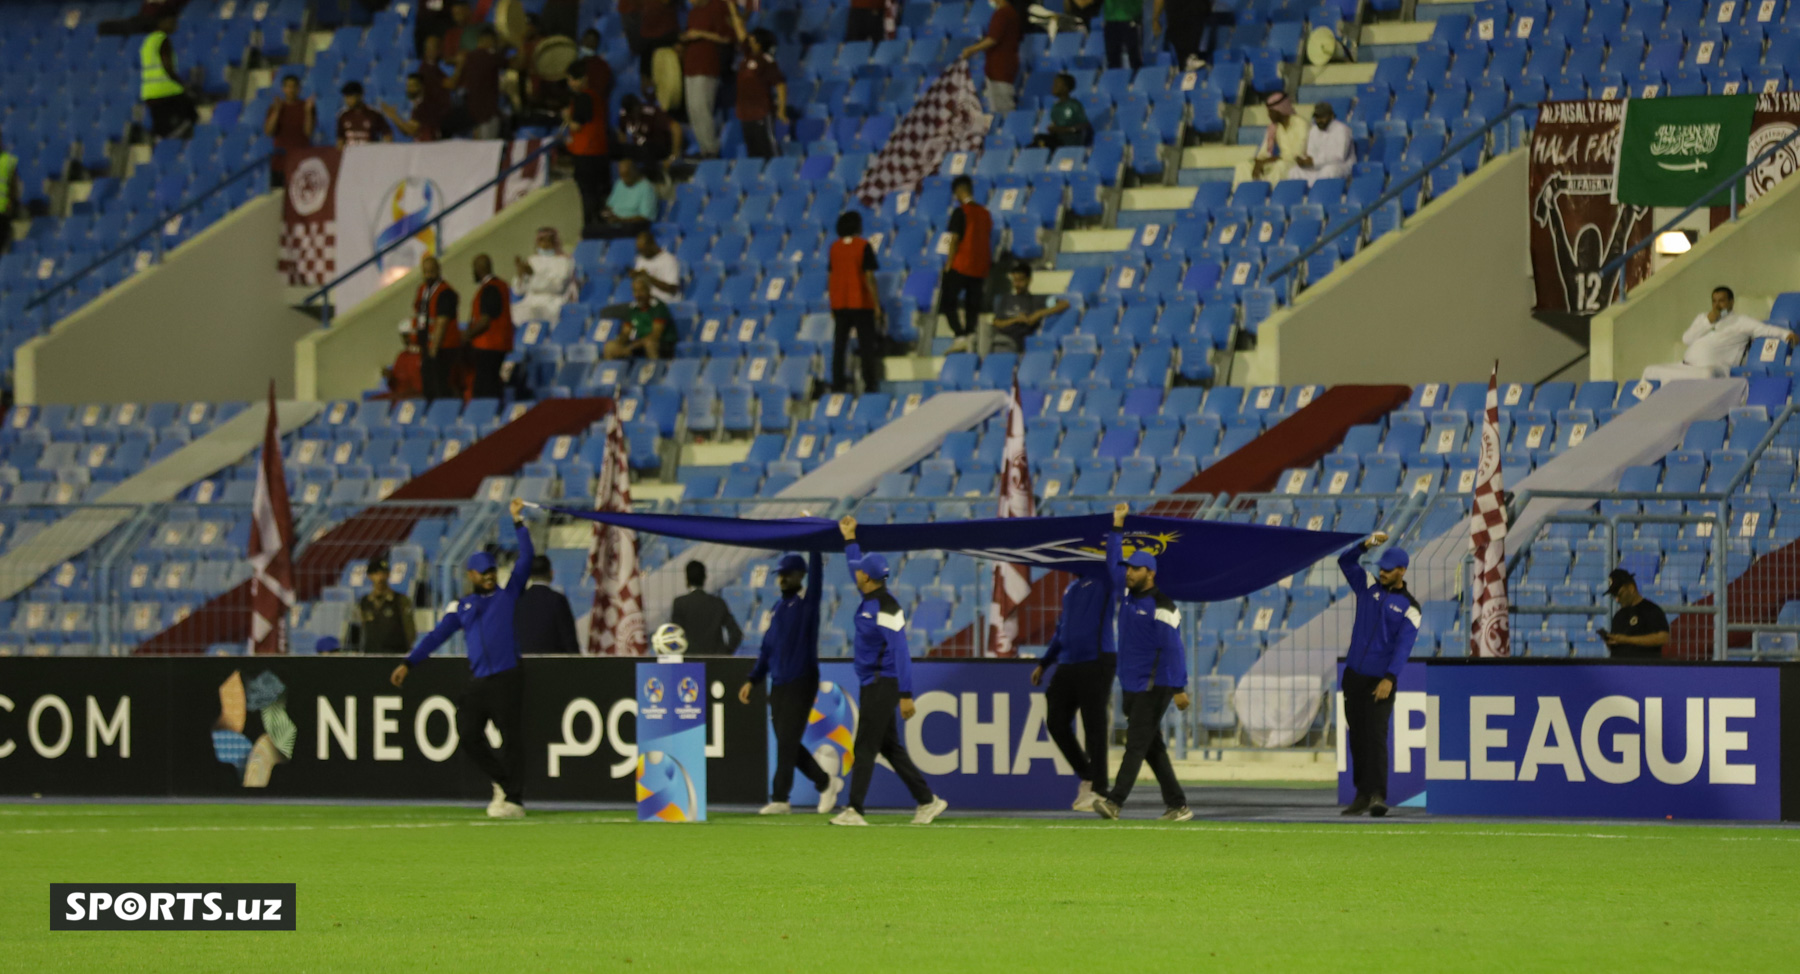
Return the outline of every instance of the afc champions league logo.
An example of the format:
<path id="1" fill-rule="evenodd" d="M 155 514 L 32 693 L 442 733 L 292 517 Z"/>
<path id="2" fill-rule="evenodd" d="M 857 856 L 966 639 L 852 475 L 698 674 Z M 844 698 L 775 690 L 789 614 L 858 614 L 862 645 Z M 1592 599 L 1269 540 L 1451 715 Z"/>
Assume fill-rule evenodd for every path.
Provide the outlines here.
<path id="1" fill-rule="evenodd" d="M 836 777 L 849 772 L 854 765 L 853 745 L 858 717 L 856 705 L 844 686 L 834 681 L 821 681 L 801 743 L 827 774 Z"/>
<path id="2" fill-rule="evenodd" d="M 1757 165 L 1745 179 L 1745 202 L 1753 202 L 1800 169 L 1800 145 L 1790 143 Z M 1748 158 L 1754 159 L 1795 132 L 1797 127 L 1791 122 L 1777 121 L 1758 128 L 1752 135 L 1748 144 Z"/>
<path id="3" fill-rule="evenodd" d="M 295 213 L 303 218 L 318 213 L 329 197 L 331 186 L 331 172 L 325 162 L 316 155 L 302 160 L 288 176 L 286 190 L 288 199 Z"/>
<path id="4" fill-rule="evenodd" d="M 435 182 L 425 177 L 409 176 L 395 183 L 383 196 L 377 216 L 371 230 L 373 249 L 376 253 L 393 244 L 401 244 L 377 259 L 377 267 L 413 267 L 426 256 L 436 256 L 440 252 L 438 229 L 430 222 L 440 215 L 444 206 L 444 192 Z"/>
<path id="5" fill-rule="evenodd" d="M 645 697 L 651 704 L 660 704 L 664 698 L 665 688 L 659 679 L 652 677 L 646 680 L 644 688 Z"/>
<path id="6" fill-rule="evenodd" d="M 636 774 L 636 797 L 641 809 L 649 801 L 651 814 L 658 819 L 671 822 L 693 821 L 698 807 L 698 792 L 689 773 L 677 759 L 662 751 L 649 751 L 638 756 Z"/>
<path id="7" fill-rule="evenodd" d="M 679 680 L 677 687 L 678 698 L 681 703 L 690 705 L 696 702 L 701 694 L 698 682 L 691 677 L 685 676 Z"/>

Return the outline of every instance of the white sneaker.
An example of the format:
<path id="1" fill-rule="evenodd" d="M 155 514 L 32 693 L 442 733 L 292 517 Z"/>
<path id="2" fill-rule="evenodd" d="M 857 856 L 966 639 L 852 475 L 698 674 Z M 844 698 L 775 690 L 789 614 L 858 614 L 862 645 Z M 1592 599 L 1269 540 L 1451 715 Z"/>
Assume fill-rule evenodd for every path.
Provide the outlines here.
<path id="1" fill-rule="evenodd" d="M 771 802 L 759 810 L 758 815 L 784 815 L 791 812 L 791 807 L 789 802 L 781 801 L 783 802 Z"/>
<path id="2" fill-rule="evenodd" d="M 489 817 L 498 817 L 499 808 L 505 801 L 504 791 L 496 782 L 492 786 L 492 796 L 487 808 L 487 813 Z"/>
<path id="3" fill-rule="evenodd" d="M 869 825 L 862 815 L 852 808 L 846 808 L 829 821 L 831 825 L 846 826 L 865 826 Z"/>
<path id="4" fill-rule="evenodd" d="M 842 791 L 844 786 L 842 779 L 834 775 L 826 789 L 820 796 L 816 810 L 820 814 L 827 814 L 835 807 L 838 797 Z"/>
<path id="5" fill-rule="evenodd" d="M 918 806 L 911 824 L 920 825 L 928 825 L 948 808 L 948 802 L 940 797 L 934 796 L 933 800 L 926 804 Z"/>
<path id="6" fill-rule="evenodd" d="M 1094 795 L 1091 782 L 1083 781 L 1079 784 L 1077 794 L 1072 804 L 1072 809 L 1078 811 L 1091 811 Z"/>
<path id="7" fill-rule="evenodd" d="M 952 353 L 964 352 L 968 349 L 969 343 L 967 337 L 956 337 L 947 348 L 947 354 Z"/>
<path id="8" fill-rule="evenodd" d="M 520 804 L 507 801 L 503 801 L 496 810 L 490 812 L 490 817 L 501 819 L 520 819 L 526 817 L 526 811 Z"/>

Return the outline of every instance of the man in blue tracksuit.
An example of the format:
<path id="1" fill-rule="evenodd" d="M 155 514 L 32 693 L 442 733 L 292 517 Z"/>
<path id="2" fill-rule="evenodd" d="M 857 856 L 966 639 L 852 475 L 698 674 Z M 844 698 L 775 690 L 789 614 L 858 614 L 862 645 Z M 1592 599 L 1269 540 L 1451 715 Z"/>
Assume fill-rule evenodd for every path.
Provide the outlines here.
<path id="1" fill-rule="evenodd" d="M 848 808 L 830 821 L 834 825 L 865 825 L 864 804 L 872 779 L 877 755 L 886 759 L 918 804 L 912 824 L 928 824 L 947 808 L 947 802 L 935 796 L 900 741 L 894 714 L 897 704 L 902 721 L 914 715 L 913 688 L 903 609 L 887 590 L 888 564 L 880 553 L 863 554 L 855 539 L 856 520 L 848 515 L 839 522 L 851 575 L 863 598 L 854 617 L 853 666 L 860 685 L 857 726 L 851 753 L 853 764 Z"/>
<path id="2" fill-rule="evenodd" d="M 1339 555 L 1338 564 L 1356 599 L 1355 618 L 1342 681 L 1348 748 L 1357 797 L 1340 814 L 1385 816 L 1389 726 L 1394 705 L 1393 690 L 1408 659 L 1419 630 L 1421 615 L 1418 603 L 1403 582 L 1410 559 L 1402 548 L 1388 548 L 1378 559 L 1378 574 L 1372 579 L 1358 562 L 1365 551 L 1388 541 L 1386 532 L 1377 532 L 1369 538 L 1351 546 Z"/>
<path id="3" fill-rule="evenodd" d="M 522 804 L 524 742 L 522 727 L 523 682 L 514 625 L 516 605 L 527 585 L 535 552 L 529 530 L 520 518 L 524 501 L 514 498 L 509 511 L 515 528 L 518 556 L 505 588 L 498 587 L 494 555 L 482 550 L 468 557 L 466 572 L 473 593 L 450 604 L 439 624 L 422 638 L 389 678 L 395 687 L 401 687 L 409 672 L 460 630 L 464 633 L 469 667 L 473 678 L 457 702 L 457 724 L 461 750 L 495 783 L 487 815 L 496 818 L 521 818 L 525 813 Z M 502 738 L 502 757 L 489 746 L 484 729 L 491 719 Z"/>
<path id="4" fill-rule="evenodd" d="M 1048 733 L 1081 781 L 1072 807 L 1078 811 L 1091 810 L 1094 796 L 1108 791 L 1108 731 L 1107 710 L 1116 669 L 1115 606 L 1124 582 L 1112 576 L 1123 568 L 1120 558 L 1121 536 L 1113 531 L 1108 537 L 1109 574 L 1103 577 L 1083 576 L 1070 583 L 1064 591 L 1057 627 L 1045 654 L 1031 675 L 1032 686 L 1040 686 L 1046 669 L 1056 665 L 1046 696 Z M 1074 732 L 1074 717 L 1080 713 L 1086 744 L 1085 754 Z"/>
<path id="5" fill-rule="evenodd" d="M 759 814 L 785 814 L 792 810 L 788 800 L 796 767 L 820 792 L 818 811 L 824 814 L 834 806 L 843 781 L 825 772 L 801 743 L 820 683 L 818 641 L 822 584 L 822 559 L 817 551 L 808 560 L 789 553 L 777 565 L 777 580 L 783 596 L 772 608 L 756 664 L 737 694 L 740 703 L 749 704 L 753 687 L 770 677 L 769 706 L 775 741 L 776 767 L 771 788 L 771 800 Z"/>
<path id="6" fill-rule="evenodd" d="M 1142 764 L 1148 762 L 1161 789 L 1165 810 L 1162 821 L 1183 822 L 1193 818 L 1170 760 L 1160 724 L 1171 701 L 1184 712 L 1188 707 L 1186 650 L 1180 635 L 1180 613 L 1174 601 L 1155 586 L 1156 560 L 1148 551 L 1136 551 L 1121 563 L 1118 532 L 1123 530 L 1128 505 L 1121 503 L 1114 508 L 1114 533 L 1109 540 L 1109 565 L 1115 584 L 1122 588 L 1118 609 L 1118 674 L 1128 723 L 1126 748 L 1111 791 L 1094 798 L 1092 809 L 1103 818 L 1116 819 L 1135 782 Z"/>

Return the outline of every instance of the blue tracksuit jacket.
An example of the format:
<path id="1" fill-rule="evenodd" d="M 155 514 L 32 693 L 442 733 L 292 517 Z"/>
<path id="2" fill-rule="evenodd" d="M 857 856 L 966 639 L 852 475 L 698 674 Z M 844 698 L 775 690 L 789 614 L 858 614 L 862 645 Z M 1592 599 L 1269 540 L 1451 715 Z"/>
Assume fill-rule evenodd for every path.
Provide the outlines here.
<path id="1" fill-rule="evenodd" d="M 913 692 L 909 650 L 905 634 L 905 615 L 898 603 L 884 586 L 864 596 L 855 614 L 853 641 L 853 665 L 860 684 L 867 685 L 882 677 L 896 678 L 901 697 L 910 698 Z M 850 565 L 854 566 L 862 557 L 859 545 L 853 542 L 846 546 L 845 553 Z M 853 567 L 850 574 L 854 581 L 855 572 Z"/>
<path id="2" fill-rule="evenodd" d="M 798 681 L 819 682 L 818 641 L 822 587 L 822 557 L 815 551 L 809 559 L 806 587 L 803 594 L 783 597 L 773 608 L 755 665 L 747 680 L 754 683 L 770 676 L 773 685 L 779 686 Z"/>
<path id="3" fill-rule="evenodd" d="M 1123 575 L 1119 557 L 1121 538 L 1117 531 L 1108 535 L 1109 574 L 1105 577 L 1085 576 L 1077 579 L 1065 588 L 1057 628 L 1040 663 L 1046 668 L 1059 662 L 1069 664 L 1092 661 L 1104 654 L 1116 654 L 1115 613 L 1118 592 L 1123 590 L 1122 583 L 1112 578 L 1116 574 Z"/>
<path id="4" fill-rule="evenodd" d="M 452 603 L 443 618 L 434 629 L 421 638 L 405 662 L 415 667 L 458 631 L 464 632 L 470 670 L 475 678 L 489 677 L 519 666 L 520 655 L 514 632 L 514 619 L 517 602 L 529 582 L 529 567 L 535 554 L 528 528 L 524 524 L 515 522 L 518 558 L 506 585 L 486 595 L 467 595 Z"/>
<path id="5" fill-rule="evenodd" d="M 1340 554 L 1338 562 L 1341 571 L 1351 588 L 1356 602 L 1355 619 L 1346 661 L 1347 669 L 1367 677 L 1397 676 L 1408 660 L 1420 627 L 1421 613 L 1417 602 L 1403 586 L 1397 590 L 1386 589 L 1360 565 L 1359 559 L 1365 549 L 1359 541 Z"/>

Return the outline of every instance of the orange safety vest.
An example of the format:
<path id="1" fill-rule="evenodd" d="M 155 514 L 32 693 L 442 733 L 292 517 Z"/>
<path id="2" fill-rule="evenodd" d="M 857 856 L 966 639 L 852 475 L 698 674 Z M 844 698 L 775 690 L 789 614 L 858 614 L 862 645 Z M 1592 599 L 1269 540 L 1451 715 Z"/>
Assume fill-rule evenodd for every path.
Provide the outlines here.
<path id="1" fill-rule="evenodd" d="M 454 291 L 441 277 L 433 286 L 422 281 L 415 295 L 415 329 L 418 334 L 421 353 L 428 352 L 430 334 L 438 300 L 443 295 Z M 439 350 L 461 347 L 461 332 L 453 320 L 446 330 Z"/>
<path id="2" fill-rule="evenodd" d="M 471 347 L 487 351 L 510 352 L 513 347 L 514 325 L 510 315 L 511 296 L 508 284 L 492 275 L 478 285 L 469 311 L 471 322 L 479 310 L 484 290 L 491 288 L 499 290 L 501 312 L 482 332 L 471 340 Z"/>
<path id="3" fill-rule="evenodd" d="M 985 279 L 990 272 L 992 260 L 992 219 L 985 207 L 971 201 L 960 206 L 965 221 L 964 230 L 950 264 L 950 269 L 968 277 Z"/>
<path id="4" fill-rule="evenodd" d="M 575 129 L 569 137 L 567 145 L 571 154 L 584 157 L 603 156 L 608 153 L 608 126 L 605 106 L 593 91 L 584 91 L 577 94 L 589 99 L 593 107 L 592 115 L 589 121 Z"/>
<path id="5" fill-rule="evenodd" d="M 875 307 L 874 297 L 870 292 L 863 275 L 865 256 L 871 245 L 868 240 L 860 237 L 840 238 L 831 244 L 829 255 L 829 287 L 830 307 L 834 310 L 869 310 Z"/>

